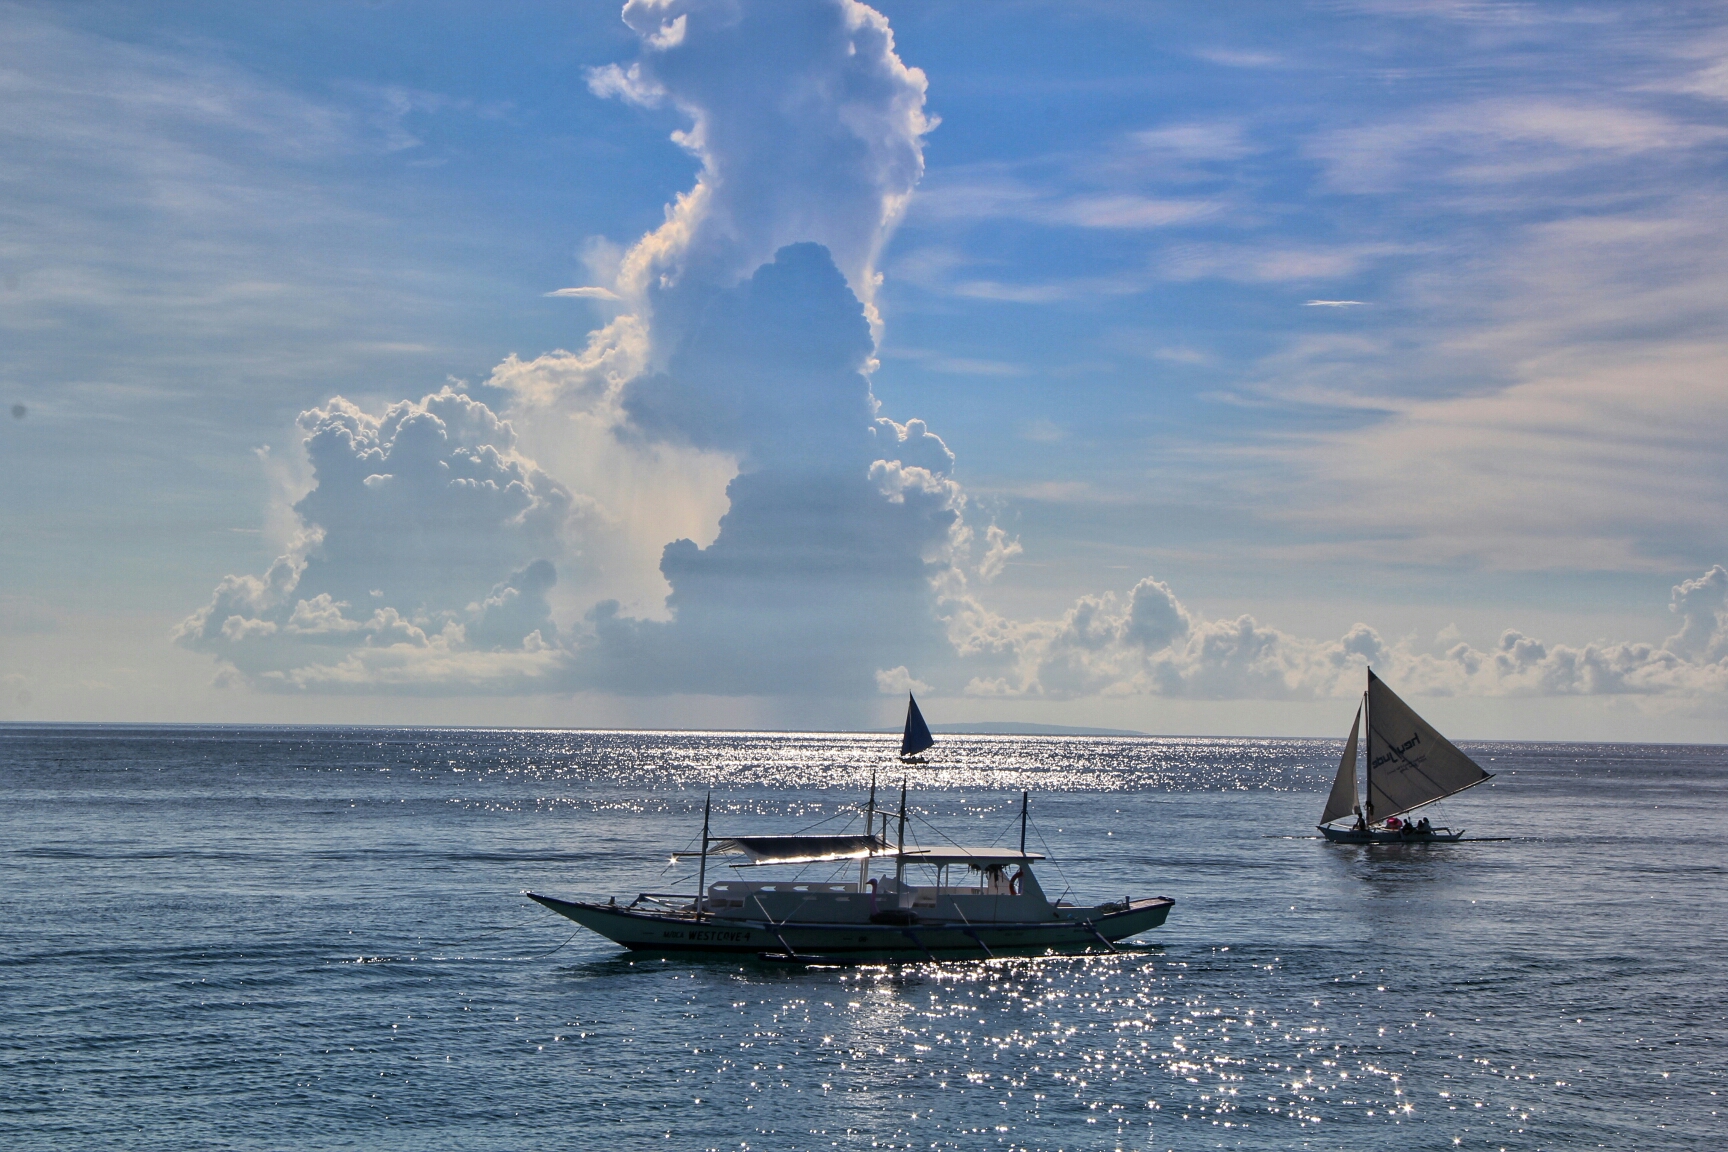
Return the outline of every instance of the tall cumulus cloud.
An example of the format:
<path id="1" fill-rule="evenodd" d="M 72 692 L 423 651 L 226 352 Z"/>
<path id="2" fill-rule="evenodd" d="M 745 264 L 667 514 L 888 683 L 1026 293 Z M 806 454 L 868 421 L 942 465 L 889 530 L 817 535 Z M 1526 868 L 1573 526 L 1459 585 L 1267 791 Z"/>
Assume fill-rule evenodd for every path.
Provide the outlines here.
<path id="1" fill-rule="evenodd" d="M 874 363 L 876 259 L 922 173 L 925 77 L 898 60 L 886 19 L 852 0 L 785 6 L 713 0 L 630 0 L 622 15 L 642 40 L 639 60 L 590 74 L 595 94 L 677 109 L 686 122 L 673 138 L 701 162 L 696 186 L 669 205 L 665 223 L 624 253 L 591 296 L 621 301 L 622 314 L 590 336 L 583 350 L 503 362 L 488 382 L 510 398 L 503 416 L 456 390 L 371 416 L 340 400 L 301 418 L 315 485 L 294 507 L 303 535 L 263 577 L 231 576 L 180 630 L 181 642 L 216 654 L 248 681 L 267 688 L 455 691 L 590 688 L 604 691 L 859 695 L 874 692 L 878 669 L 942 653 L 936 585 L 969 555 L 970 536 L 948 446 L 918 419 L 898 423 L 879 412 L 867 376 Z M 666 538 L 657 568 L 668 589 L 661 612 L 641 615 L 610 597 L 558 625 L 548 593 L 598 535 L 628 531 L 629 516 L 615 501 L 571 495 L 520 448 L 512 425 L 590 435 L 590 454 L 631 463 L 680 461 L 699 483 L 730 475 L 712 539 Z"/>

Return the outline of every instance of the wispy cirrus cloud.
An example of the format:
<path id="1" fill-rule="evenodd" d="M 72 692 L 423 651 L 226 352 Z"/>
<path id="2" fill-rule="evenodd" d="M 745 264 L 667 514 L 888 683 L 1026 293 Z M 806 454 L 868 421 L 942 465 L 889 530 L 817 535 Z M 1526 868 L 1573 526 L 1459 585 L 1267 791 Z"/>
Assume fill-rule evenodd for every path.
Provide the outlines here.
<path id="1" fill-rule="evenodd" d="M 1221 211 L 1219 203 L 1204 199 L 1154 196 L 1129 192 L 1057 193 L 1005 175 L 993 179 L 949 180 L 922 191 L 914 202 L 913 211 L 921 220 L 942 221 L 1016 220 L 1041 225 L 1110 230 L 1158 229 L 1203 220 Z"/>
<path id="2" fill-rule="evenodd" d="M 1309 154 L 1324 165 L 1326 183 L 1335 190 L 1357 194 L 1394 192 L 1416 182 L 1440 179 L 1463 187 L 1551 180 L 1590 168 L 1619 164 L 1635 156 L 1681 155 L 1696 147 L 1728 140 L 1728 127 L 1686 120 L 1656 108 L 1529 96 L 1442 105 L 1373 124 L 1319 133 L 1307 144 Z"/>
<path id="3" fill-rule="evenodd" d="M 1331 280 L 1352 276 L 1384 260 L 1421 251 L 1417 245 L 1395 242 L 1346 242 L 1333 245 L 1280 243 L 1276 241 L 1177 245 L 1165 249 L 1158 258 L 1158 268 L 1165 277 L 1178 281 L 1212 278 L 1249 283 L 1281 283 Z"/>
<path id="4" fill-rule="evenodd" d="M 945 374 L 971 376 L 1017 377 L 1027 375 L 1029 371 L 1024 365 L 991 359 L 953 356 L 933 349 L 912 347 L 901 345 L 887 345 L 878 353 L 882 360 L 901 360 L 914 362 L 932 371 Z"/>
<path id="5" fill-rule="evenodd" d="M 1227 67 L 1255 69 L 1273 67 L 1283 62 L 1283 58 L 1277 54 L 1261 51 L 1221 47 L 1197 49 L 1193 51 L 1194 56 L 1207 62 Z"/>

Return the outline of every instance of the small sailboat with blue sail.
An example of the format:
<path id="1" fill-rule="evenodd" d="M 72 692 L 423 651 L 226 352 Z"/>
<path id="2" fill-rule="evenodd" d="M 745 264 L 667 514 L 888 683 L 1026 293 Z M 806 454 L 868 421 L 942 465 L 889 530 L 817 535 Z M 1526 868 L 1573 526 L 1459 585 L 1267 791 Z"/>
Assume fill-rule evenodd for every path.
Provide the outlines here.
<path id="1" fill-rule="evenodd" d="M 918 706 L 914 695 L 908 692 L 908 708 L 899 756 L 904 763 L 923 763 L 922 753 L 934 746 L 934 740 L 929 728 Z"/>
<path id="2" fill-rule="evenodd" d="M 1367 687 L 1350 732 L 1318 828 L 1328 841 L 1347 843 L 1457 842 L 1465 831 L 1433 826 L 1427 817 L 1412 823 L 1408 813 L 1489 780 L 1493 776 L 1450 742 L 1368 669 Z M 1366 733 L 1362 791 L 1358 794 L 1357 773 L 1359 734 Z"/>

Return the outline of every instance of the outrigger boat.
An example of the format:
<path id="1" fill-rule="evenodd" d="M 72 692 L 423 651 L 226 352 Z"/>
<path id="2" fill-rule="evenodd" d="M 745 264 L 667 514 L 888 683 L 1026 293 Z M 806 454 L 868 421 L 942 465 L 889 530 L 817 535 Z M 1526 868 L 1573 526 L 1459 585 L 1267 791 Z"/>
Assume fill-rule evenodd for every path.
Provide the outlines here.
<path id="1" fill-rule="evenodd" d="M 1320 820 L 1319 829 L 1328 841 L 1347 843 L 1457 842 L 1465 831 L 1432 826 L 1426 818 L 1413 824 L 1405 814 L 1493 777 L 1439 733 L 1369 670 L 1366 691 L 1349 735 L 1337 773 Z M 1359 730 L 1367 731 L 1364 804 L 1358 802 L 1356 775 Z M 1355 816 L 1352 825 L 1339 827 L 1336 822 Z"/>
<path id="2" fill-rule="evenodd" d="M 696 894 L 643 892 L 626 904 L 569 900 L 528 892 L 528 898 L 630 949 L 656 952 L 758 954 L 764 959 L 795 962 L 965 958 L 1117 950 L 1117 943 L 1163 925 L 1174 902 L 1168 897 L 1129 899 L 1083 906 L 1045 896 L 1032 867 L 1045 856 L 1025 849 L 1029 794 L 1022 792 L 1019 848 L 906 846 L 906 787 L 902 784 L 896 842 L 888 842 L 886 811 L 877 835 L 874 782 L 861 834 L 710 836 L 711 796 L 705 806 Z M 857 880 L 833 881 L 729 879 L 706 884 L 709 856 L 739 853 L 748 859 L 733 869 L 858 861 Z M 891 860 L 892 873 L 873 877 L 872 864 Z M 931 883 L 914 883 L 914 869 Z"/>

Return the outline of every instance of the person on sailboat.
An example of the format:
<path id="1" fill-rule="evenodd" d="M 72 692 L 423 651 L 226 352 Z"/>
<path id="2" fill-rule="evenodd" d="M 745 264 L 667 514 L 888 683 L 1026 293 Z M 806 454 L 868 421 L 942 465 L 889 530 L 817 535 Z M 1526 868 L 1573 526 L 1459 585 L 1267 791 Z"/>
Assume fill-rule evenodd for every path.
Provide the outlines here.
<path id="1" fill-rule="evenodd" d="M 1359 804 L 1354 806 L 1354 811 L 1356 819 L 1353 830 L 1359 832 L 1364 832 L 1368 831 L 1368 826 L 1361 807 Z"/>

